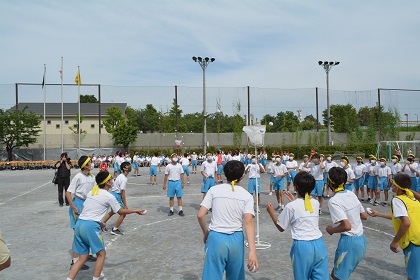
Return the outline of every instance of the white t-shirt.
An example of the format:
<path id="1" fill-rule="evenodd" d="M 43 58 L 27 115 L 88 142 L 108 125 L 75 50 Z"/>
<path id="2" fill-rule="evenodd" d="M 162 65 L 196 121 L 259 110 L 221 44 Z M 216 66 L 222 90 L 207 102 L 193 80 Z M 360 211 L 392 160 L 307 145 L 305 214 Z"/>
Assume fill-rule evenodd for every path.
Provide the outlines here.
<path id="1" fill-rule="evenodd" d="M 333 167 L 338 167 L 338 164 L 334 161 L 328 162 L 330 161 L 324 161 L 325 171 L 328 172 L 329 172 L 329 170 Z"/>
<path id="2" fill-rule="evenodd" d="M 392 165 L 391 168 L 391 172 L 394 176 L 395 175 L 401 172 L 402 168 L 401 164 L 400 163 L 396 163 Z"/>
<path id="3" fill-rule="evenodd" d="M 150 164 L 150 165 L 154 165 L 157 166 L 160 162 L 160 158 L 158 157 L 153 156 L 151 159 Z"/>
<path id="4" fill-rule="evenodd" d="M 274 164 L 273 167 L 273 177 L 279 177 L 277 176 L 285 174 L 287 173 L 287 169 L 285 165 L 281 163 L 280 165 Z"/>
<path id="5" fill-rule="evenodd" d="M 366 166 L 363 164 L 357 164 L 353 166 L 353 170 L 355 174 L 355 176 L 359 177 L 360 176 L 365 172 L 365 170 Z"/>
<path id="6" fill-rule="evenodd" d="M 119 174 L 117 178 L 115 180 L 112 186 L 111 191 L 116 193 L 120 193 L 123 191 L 121 190 L 126 190 L 126 186 L 128 179 L 124 174 Z"/>
<path id="7" fill-rule="evenodd" d="M 260 164 L 248 164 L 246 168 L 246 169 L 249 174 L 249 178 L 260 178 Z"/>
<path id="8" fill-rule="evenodd" d="M 311 169 L 311 174 L 315 179 L 316 180 L 323 180 L 324 174 L 323 176 L 324 170 L 325 169 L 321 168 L 321 163 L 317 164 L 315 164 L 312 162 L 311 162 L 306 166 Z"/>
<path id="9" fill-rule="evenodd" d="M 402 216 L 408 217 L 408 214 L 406 206 L 402 200 L 398 198 L 394 197 L 392 200 L 392 205 L 393 213 L 395 218 L 400 219 L 400 217 L 404 217 Z"/>
<path id="10" fill-rule="evenodd" d="M 170 163 L 172 164 L 168 164 L 165 169 L 165 175 L 168 175 L 168 180 L 172 181 L 176 181 L 180 180 L 180 174 L 184 174 L 183 168 L 182 168 L 181 164 L 178 163 L 174 164 Z"/>
<path id="11" fill-rule="evenodd" d="M 328 206 L 333 224 L 334 227 L 338 226 L 340 222 L 345 219 L 349 221 L 351 225 L 351 230 L 346 232 L 342 232 L 341 234 L 351 236 L 359 236 L 363 234 L 363 226 L 361 221 L 360 214 L 366 212 L 355 194 L 351 191 L 345 190 L 346 191 L 337 192 L 334 196 L 330 198 L 328 202 Z"/>
<path id="12" fill-rule="evenodd" d="M 192 160 L 197 160 L 197 155 L 196 154 L 192 154 L 191 157 Z"/>
<path id="13" fill-rule="evenodd" d="M 373 165 L 371 164 L 366 167 L 367 168 L 367 172 L 368 172 L 370 176 L 376 176 L 376 169 L 380 168 L 378 164 Z"/>
<path id="14" fill-rule="evenodd" d="M 310 168 L 306 167 L 304 167 L 304 163 L 305 164 L 303 161 L 302 163 L 300 163 L 299 167 L 299 171 L 311 172 L 310 171 L 312 170 Z"/>
<path id="15" fill-rule="evenodd" d="M 286 168 L 289 168 L 289 170 L 296 170 L 298 167 L 297 161 L 293 160 L 292 161 L 288 160 L 287 162 L 286 160 Z"/>
<path id="16" fill-rule="evenodd" d="M 349 168 L 343 168 L 347 174 L 347 180 L 351 180 L 355 179 L 355 175 L 354 172 L 351 167 L 347 167 Z"/>
<path id="17" fill-rule="evenodd" d="M 201 205 L 208 209 L 212 208 L 212 217 L 209 225 L 209 229 L 220 233 L 231 234 L 238 231 L 242 231 L 243 219 L 243 214 L 250 214 L 254 215 L 254 203 L 253 196 L 239 185 L 234 186 L 235 191 L 232 191 L 231 185 L 226 183 L 214 186 L 209 189 L 201 204 Z"/>
<path id="18" fill-rule="evenodd" d="M 304 199 L 298 197 L 295 201 L 288 203 L 278 217 L 277 224 L 284 229 L 287 229 L 290 225 L 291 229 L 291 235 L 294 240 L 314 240 L 322 237 L 322 233 L 319 229 L 319 202 L 312 198 L 310 199 L 314 213 L 305 210 Z"/>
<path id="19" fill-rule="evenodd" d="M 381 167 L 377 169 L 376 170 L 376 175 L 380 177 L 387 177 L 392 174 L 391 169 L 390 167 L 386 166 L 382 167 Z"/>
<path id="20" fill-rule="evenodd" d="M 404 173 L 409 175 L 411 177 L 416 177 L 416 173 L 411 171 L 410 168 L 410 167 L 416 170 L 417 170 L 418 164 L 415 162 L 413 162 L 409 165 L 405 166 L 405 168 Z"/>
<path id="21" fill-rule="evenodd" d="M 108 212 L 108 209 L 111 208 L 114 213 L 117 213 L 121 208 L 115 197 L 107 191 L 103 189 L 100 189 L 98 194 L 93 196 L 91 190 L 87 195 L 86 201 L 84 203 L 82 212 L 79 217 L 79 219 L 84 220 L 89 220 L 93 221 L 100 222 Z"/>
<path id="22" fill-rule="evenodd" d="M 75 175 L 70 184 L 67 191 L 71 193 L 75 196 L 81 199 L 85 200 L 87 195 L 89 191 L 91 191 L 96 182 L 94 177 L 90 175 L 86 175 L 80 172 L 79 173 Z"/>
<path id="23" fill-rule="evenodd" d="M 183 157 L 180 161 L 181 165 L 184 166 L 189 166 L 190 162 L 188 159 L 188 158 Z"/>
<path id="24" fill-rule="evenodd" d="M 119 156 L 116 156 L 115 159 L 115 161 L 119 167 L 124 161 L 125 161 L 123 157 Z"/>
<path id="25" fill-rule="evenodd" d="M 232 160 L 241 161 L 241 159 L 240 155 L 234 155 L 232 158 Z"/>
<path id="26" fill-rule="evenodd" d="M 201 166 L 201 172 L 203 172 L 209 177 L 214 177 L 214 175 L 217 169 L 217 165 L 215 161 L 210 162 L 206 161 L 204 161 Z"/>

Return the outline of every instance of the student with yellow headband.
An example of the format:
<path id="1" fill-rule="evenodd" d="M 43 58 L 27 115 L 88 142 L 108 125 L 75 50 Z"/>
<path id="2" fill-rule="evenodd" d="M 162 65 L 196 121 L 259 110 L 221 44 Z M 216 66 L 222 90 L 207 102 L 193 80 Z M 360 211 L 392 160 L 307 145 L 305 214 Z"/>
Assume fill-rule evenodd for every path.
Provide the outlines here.
<path id="1" fill-rule="evenodd" d="M 70 224 L 70 228 L 74 229 L 79 216 L 82 211 L 85 200 L 87 195 L 89 191 L 91 191 L 95 183 L 95 179 L 90 172 L 91 168 L 91 158 L 87 156 L 81 156 L 78 161 L 78 165 L 81 170 L 72 180 L 66 192 L 66 197 L 70 205 L 69 210 Z M 70 265 L 73 265 L 78 259 L 78 254 L 73 251 L 73 259 Z M 96 261 L 96 257 L 90 256 L 90 261 Z M 90 267 L 83 265 L 82 269 L 85 270 Z"/>
<path id="2" fill-rule="evenodd" d="M 347 190 L 353 191 L 354 187 L 354 182 L 355 176 L 354 172 L 349 163 L 349 160 L 347 156 L 343 156 L 340 161 L 340 166 L 343 168 L 347 175 L 347 180 L 345 183 L 344 188 Z"/>
<path id="3" fill-rule="evenodd" d="M 203 240 L 205 244 L 205 258 L 202 276 L 202 280 L 222 280 L 226 270 L 226 279 L 245 280 L 244 241 L 243 226 L 245 228 L 249 249 L 247 268 L 254 273 L 258 270 L 258 262 L 256 252 L 254 223 L 253 219 L 254 215 L 254 203 L 253 196 L 238 184 L 242 178 L 245 170 L 243 163 L 239 161 L 233 160 L 227 162 L 223 169 L 226 178 L 229 183 L 224 183 L 216 185 L 209 189 L 201 204 L 200 210 L 197 215 L 198 221 L 203 233 Z M 212 208 L 213 212 L 210 224 L 207 227 L 206 218 L 207 211 Z"/>
<path id="4" fill-rule="evenodd" d="M 419 203 L 420 194 L 412 191 L 410 189 L 412 183 L 409 175 L 401 173 L 395 175 L 392 186 L 392 191 L 398 195 L 392 199 L 391 206 L 391 214 L 382 213 L 375 210 L 369 211 L 369 214 L 374 217 L 376 216 L 392 220 L 396 234 L 390 245 L 391 252 L 399 253 L 398 246 L 400 246 L 404 253 L 407 277 L 407 279 L 420 279 L 420 201 Z"/>
<path id="5" fill-rule="evenodd" d="M 331 235 L 335 233 L 340 233 L 341 235 L 335 255 L 334 263 L 334 267 L 331 273 L 332 278 L 341 280 L 348 279 L 359 263 L 363 258 L 366 252 L 366 242 L 364 234 L 363 227 L 361 220 L 367 220 L 367 215 L 357 196 L 350 190 L 345 189 L 345 185 L 348 180 L 347 178 L 348 174 L 341 168 L 334 167 L 330 169 L 328 177 L 328 187 L 332 190 L 334 194 L 328 202 L 328 206 L 333 224 L 326 227 L 326 231 Z"/>
<path id="6" fill-rule="evenodd" d="M 67 280 L 71 280 L 75 278 L 82 267 L 88 259 L 89 249 L 93 253 L 97 255 L 97 259 L 94 270 L 93 280 L 99 279 L 103 268 L 106 254 L 102 232 L 104 228 L 104 225 L 101 221 L 107 213 L 108 209 L 111 208 L 112 212 L 121 215 L 136 213 L 143 216 L 147 211 L 138 209 L 136 210 L 122 209 L 114 196 L 107 191 L 112 187 L 113 179 L 108 171 L 100 171 L 95 178 L 96 184 L 87 195 L 83 210 L 76 225 L 74 239 L 74 251 L 80 255 L 79 259 L 72 267 L 67 277 Z"/>
<path id="7" fill-rule="evenodd" d="M 290 226 L 293 243 L 290 254 L 293 269 L 294 279 L 329 279 L 328 272 L 328 258 L 326 246 L 322 237 L 322 233 L 319 228 L 319 210 L 320 204 L 316 199 L 310 198 L 310 194 L 315 187 L 315 181 L 314 177 L 306 172 L 299 172 L 295 177 L 294 183 L 298 196 L 297 200 L 290 192 L 285 193 L 287 197 L 291 202 L 286 205 L 284 209 L 277 218 L 274 213 L 274 208 L 272 204 L 268 202 L 267 210 L 274 224 L 280 232 L 283 232 L 286 228 Z"/>

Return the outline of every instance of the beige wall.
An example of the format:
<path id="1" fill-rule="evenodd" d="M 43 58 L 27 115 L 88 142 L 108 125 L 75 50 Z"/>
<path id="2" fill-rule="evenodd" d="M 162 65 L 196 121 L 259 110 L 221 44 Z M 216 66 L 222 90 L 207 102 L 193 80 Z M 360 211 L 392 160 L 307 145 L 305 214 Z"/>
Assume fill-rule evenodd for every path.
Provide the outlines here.
<path id="1" fill-rule="evenodd" d="M 46 117 L 46 134 L 56 135 L 55 134 L 61 135 L 61 117 Z M 97 117 L 85 117 L 81 125 L 81 129 L 87 131 L 88 134 L 99 134 L 99 122 Z M 74 117 L 65 117 L 63 120 L 63 134 L 72 134 L 74 133 L 68 128 L 78 124 L 77 123 Z M 40 126 L 41 131 L 40 134 L 43 134 L 44 123 L 42 119 Z M 101 129 L 101 133 L 107 134 L 105 129 Z M 65 124 L 67 120 L 68 124 Z"/>

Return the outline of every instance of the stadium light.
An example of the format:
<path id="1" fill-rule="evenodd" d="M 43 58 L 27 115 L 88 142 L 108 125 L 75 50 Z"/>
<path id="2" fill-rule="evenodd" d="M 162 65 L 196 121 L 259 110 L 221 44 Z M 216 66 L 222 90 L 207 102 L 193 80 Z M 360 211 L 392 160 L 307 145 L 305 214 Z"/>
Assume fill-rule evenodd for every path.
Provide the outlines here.
<path id="1" fill-rule="evenodd" d="M 322 67 L 323 67 L 326 73 L 327 94 L 327 133 L 328 145 L 332 145 L 331 134 L 331 113 L 330 109 L 329 92 L 329 73 L 332 67 L 337 65 L 341 62 L 335 61 L 337 62 L 330 62 L 326 61 L 322 62 L 323 61 L 318 61 L 318 64 Z"/>
<path id="2" fill-rule="evenodd" d="M 203 126 L 203 152 L 205 156 L 207 149 L 207 130 L 206 125 L 207 121 L 206 102 L 206 90 L 205 75 L 205 71 L 209 63 L 215 61 L 215 58 L 213 58 L 205 57 L 204 59 L 201 57 L 197 57 L 193 56 L 192 58 L 194 62 L 198 62 L 201 67 L 203 71 L 203 117 L 204 121 Z"/>

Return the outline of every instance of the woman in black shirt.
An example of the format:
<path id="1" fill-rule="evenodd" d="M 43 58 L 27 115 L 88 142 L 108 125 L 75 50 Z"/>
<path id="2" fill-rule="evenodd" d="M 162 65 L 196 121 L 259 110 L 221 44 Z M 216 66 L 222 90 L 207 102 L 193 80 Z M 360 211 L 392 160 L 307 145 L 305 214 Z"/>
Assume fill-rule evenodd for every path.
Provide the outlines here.
<path id="1" fill-rule="evenodd" d="M 72 166 L 70 162 L 70 158 L 68 158 L 67 153 L 62 153 L 61 155 L 61 159 L 54 165 L 57 169 L 58 175 L 57 179 L 58 189 L 58 198 L 60 207 L 62 207 L 64 203 L 63 196 L 63 192 L 65 193 L 67 190 L 70 184 L 70 170 Z M 68 202 L 67 198 L 65 198 L 66 206 L 69 206 L 69 202 Z"/>

